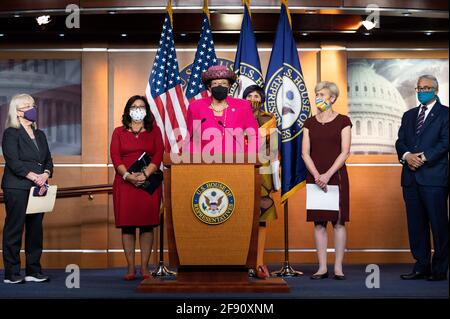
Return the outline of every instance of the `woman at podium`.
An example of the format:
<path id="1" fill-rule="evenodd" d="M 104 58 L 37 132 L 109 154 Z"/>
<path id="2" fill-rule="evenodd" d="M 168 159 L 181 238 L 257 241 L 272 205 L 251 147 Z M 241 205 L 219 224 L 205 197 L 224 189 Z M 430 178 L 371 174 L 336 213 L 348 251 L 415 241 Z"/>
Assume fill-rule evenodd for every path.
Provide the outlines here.
<path id="1" fill-rule="evenodd" d="M 189 105 L 187 117 L 187 125 L 190 141 L 190 148 L 191 152 L 202 152 L 202 155 L 224 154 L 227 153 L 244 153 L 257 152 L 258 130 L 257 122 L 253 116 L 251 107 L 248 101 L 242 99 L 238 99 L 228 96 L 231 85 L 236 81 L 236 74 L 222 65 L 210 66 L 210 68 L 202 74 L 202 80 L 204 84 L 210 92 L 212 96 L 196 100 Z"/>
<path id="2" fill-rule="evenodd" d="M 141 276 L 145 279 L 150 277 L 148 267 L 154 235 L 153 229 L 159 224 L 159 215 L 162 192 L 160 187 L 151 194 L 142 188 L 143 183 L 160 167 L 163 156 L 164 148 L 161 133 L 156 125 L 146 97 L 136 95 L 130 98 L 126 104 L 122 117 L 122 125 L 114 130 L 111 141 L 110 154 L 116 173 L 113 185 L 113 196 L 115 220 L 116 227 L 120 228 L 122 232 L 122 241 L 128 267 L 128 271 L 124 278 L 126 280 L 132 280 L 136 279 L 135 270 L 135 254 L 136 228 L 140 229 L 139 237 L 141 252 Z M 150 163 L 140 172 L 129 172 L 128 170 L 145 152 L 150 158 Z"/>

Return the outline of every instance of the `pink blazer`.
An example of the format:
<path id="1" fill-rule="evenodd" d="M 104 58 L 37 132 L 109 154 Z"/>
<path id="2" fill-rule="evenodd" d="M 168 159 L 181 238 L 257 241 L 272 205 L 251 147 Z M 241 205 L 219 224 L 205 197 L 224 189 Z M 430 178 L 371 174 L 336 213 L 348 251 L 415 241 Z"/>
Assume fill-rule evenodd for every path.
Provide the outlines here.
<path id="1" fill-rule="evenodd" d="M 223 153 L 238 153 L 257 152 L 257 146 L 259 142 L 258 133 L 258 125 L 255 119 L 250 105 L 248 101 L 231 97 L 226 98 L 229 107 L 224 112 L 222 116 L 215 116 L 212 109 L 209 108 L 212 102 L 212 97 L 208 97 L 192 102 L 189 106 L 187 116 L 187 126 L 190 138 L 190 148 L 191 152 L 207 151 L 211 154 Z"/>

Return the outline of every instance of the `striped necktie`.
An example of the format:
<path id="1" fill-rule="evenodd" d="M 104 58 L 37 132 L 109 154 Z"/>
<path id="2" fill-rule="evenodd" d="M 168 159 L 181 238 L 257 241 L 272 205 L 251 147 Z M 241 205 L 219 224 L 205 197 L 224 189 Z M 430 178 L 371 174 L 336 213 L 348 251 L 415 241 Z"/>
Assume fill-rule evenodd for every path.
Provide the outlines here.
<path id="1" fill-rule="evenodd" d="M 426 105 L 422 105 L 420 113 L 417 119 L 416 128 L 416 133 L 417 135 L 420 134 L 423 127 L 425 117 L 425 113 L 427 109 L 427 107 Z"/>

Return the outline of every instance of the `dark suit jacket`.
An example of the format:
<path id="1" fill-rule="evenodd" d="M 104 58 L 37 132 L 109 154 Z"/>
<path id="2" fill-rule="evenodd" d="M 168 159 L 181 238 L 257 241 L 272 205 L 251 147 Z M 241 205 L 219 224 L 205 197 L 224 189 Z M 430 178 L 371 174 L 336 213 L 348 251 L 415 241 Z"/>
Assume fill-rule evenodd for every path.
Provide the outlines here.
<path id="1" fill-rule="evenodd" d="M 1 186 L 3 189 L 7 188 L 28 190 L 35 184 L 25 177 L 30 171 L 41 175 L 45 170 L 50 170 L 50 177 L 53 172 L 53 163 L 46 137 L 43 131 L 38 129 L 34 130 L 35 137 L 39 151 L 23 127 L 22 126 L 18 129 L 14 128 L 8 128 L 4 131 L 2 143 L 3 154 L 5 159 L 5 168 Z"/>
<path id="2" fill-rule="evenodd" d="M 415 180 L 419 185 L 428 186 L 436 186 L 447 187 L 448 183 L 449 147 L 449 108 L 437 101 L 426 118 L 422 131 L 419 135 L 415 134 L 417 118 L 421 107 L 416 107 L 404 113 L 396 144 L 397 153 L 400 161 L 405 152 L 418 153 L 423 152 L 427 160 L 424 165 L 415 171 L 410 170 L 407 163 L 403 163 L 401 186 L 409 186 Z"/>

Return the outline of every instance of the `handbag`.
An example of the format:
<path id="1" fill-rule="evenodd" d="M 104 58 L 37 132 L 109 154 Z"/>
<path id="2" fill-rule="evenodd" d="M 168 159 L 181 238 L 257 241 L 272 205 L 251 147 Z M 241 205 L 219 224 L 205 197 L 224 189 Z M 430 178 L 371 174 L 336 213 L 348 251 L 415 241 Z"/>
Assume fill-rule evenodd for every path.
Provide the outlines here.
<path id="1" fill-rule="evenodd" d="M 29 193 L 28 202 L 26 212 L 26 214 L 31 214 L 52 212 L 54 208 L 57 192 L 57 185 L 46 185 L 47 190 L 44 194 L 40 195 L 39 192 L 40 187 L 32 187 Z"/>

